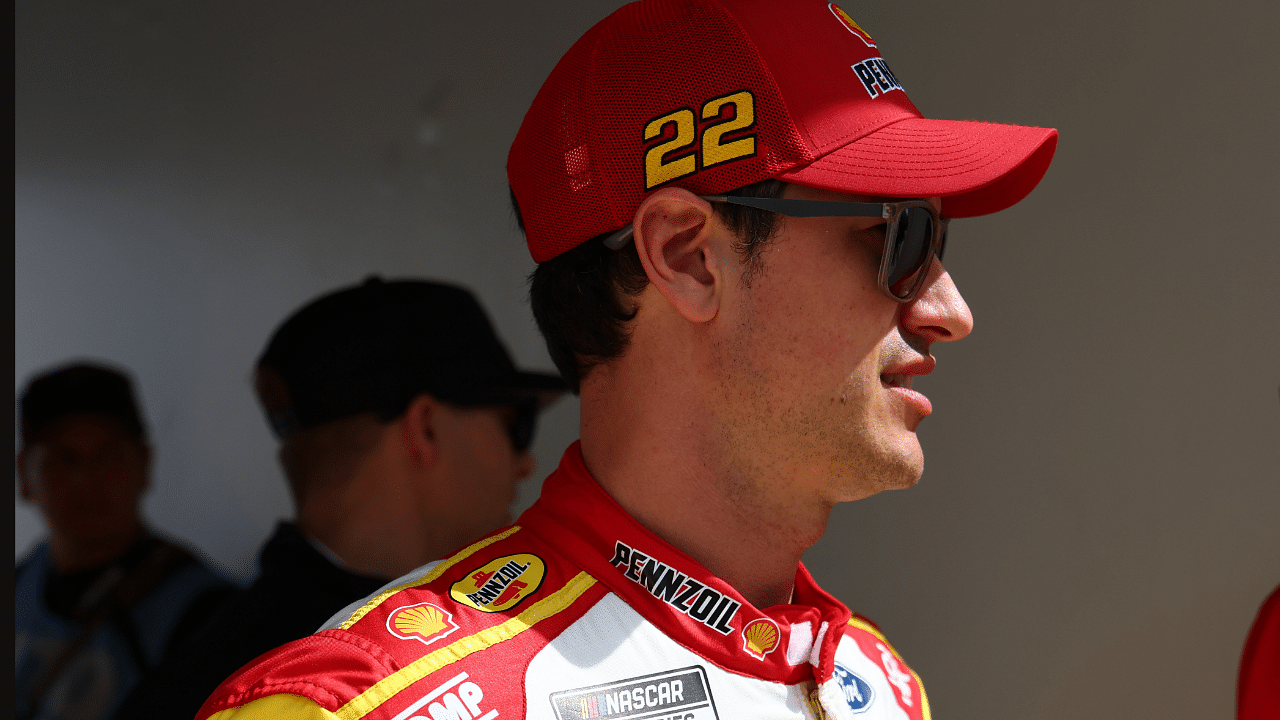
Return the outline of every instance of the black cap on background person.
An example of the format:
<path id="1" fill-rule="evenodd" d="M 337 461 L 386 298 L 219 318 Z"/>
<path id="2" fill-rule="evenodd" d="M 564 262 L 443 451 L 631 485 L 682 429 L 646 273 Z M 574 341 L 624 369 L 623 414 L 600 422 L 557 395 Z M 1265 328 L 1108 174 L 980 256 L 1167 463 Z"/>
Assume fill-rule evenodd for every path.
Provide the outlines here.
<path id="1" fill-rule="evenodd" d="M 476 298 L 463 287 L 421 280 L 385 281 L 374 275 L 361 284 L 322 296 L 294 313 L 278 328 L 259 359 L 256 378 L 257 390 L 275 435 L 283 441 L 296 432 L 361 413 L 374 412 L 384 423 L 401 415 L 415 396 L 424 393 L 460 406 L 506 405 L 545 408 L 567 389 L 559 376 L 517 370 Z"/>
<path id="2" fill-rule="evenodd" d="M 266 650 L 310 634 L 342 608 L 377 591 L 383 584 L 508 523 L 517 483 L 533 472 L 531 446 L 536 416 L 566 389 L 559 376 L 522 371 L 515 366 L 474 295 L 458 286 L 420 280 L 372 279 L 325 294 L 292 313 L 272 334 L 256 364 L 253 385 L 270 427 L 280 443 L 279 457 L 297 509 L 297 522 L 281 522 L 260 555 L 261 573 L 251 587 L 127 700 L 117 719 L 192 718 L 204 700 L 225 677 Z"/>
<path id="3" fill-rule="evenodd" d="M 141 499 L 150 484 L 152 452 L 131 380 L 123 371 L 98 363 L 75 363 L 47 370 L 29 381 L 18 400 L 20 444 L 15 463 L 21 498 L 35 506 L 48 525 L 49 534 L 16 568 L 15 603 L 16 665 L 15 717 L 108 717 L 141 676 L 200 625 L 232 590 L 226 581 L 186 550 L 147 531 L 141 512 Z"/>
<path id="4" fill-rule="evenodd" d="M 88 363 L 79 363 L 65 366 L 36 377 L 30 382 L 20 398 L 20 426 L 23 445 L 32 444 L 50 425 L 66 416 L 81 413 L 97 414 L 115 421 L 133 439 L 146 443 L 147 435 L 130 380 L 121 372 L 104 365 Z"/>

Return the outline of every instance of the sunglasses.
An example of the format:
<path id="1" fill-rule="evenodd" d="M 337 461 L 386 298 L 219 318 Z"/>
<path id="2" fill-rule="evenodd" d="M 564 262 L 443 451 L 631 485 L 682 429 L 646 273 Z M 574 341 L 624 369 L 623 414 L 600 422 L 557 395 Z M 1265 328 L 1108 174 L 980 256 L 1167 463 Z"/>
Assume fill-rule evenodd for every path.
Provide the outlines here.
<path id="1" fill-rule="evenodd" d="M 925 200 L 906 200 L 882 203 L 870 203 L 731 196 L 698 196 L 705 200 L 746 206 L 790 217 L 878 217 L 886 220 L 884 245 L 878 275 L 878 285 L 885 294 L 901 303 L 912 300 L 924 284 L 934 257 L 941 261 L 945 247 L 948 218 L 940 215 L 932 203 Z M 632 239 L 632 227 L 628 226 L 604 240 L 606 246 L 616 250 L 626 245 Z"/>

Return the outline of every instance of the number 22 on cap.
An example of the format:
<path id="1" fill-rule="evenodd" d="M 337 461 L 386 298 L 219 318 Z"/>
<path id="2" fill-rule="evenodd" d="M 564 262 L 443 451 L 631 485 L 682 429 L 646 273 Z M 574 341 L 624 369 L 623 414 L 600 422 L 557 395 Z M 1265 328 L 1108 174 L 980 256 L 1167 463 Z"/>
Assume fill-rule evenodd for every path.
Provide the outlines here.
<path id="1" fill-rule="evenodd" d="M 649 148 L 645 154 L 645 188 L 650 189 L 675 179 L 692 174 L 699 169 L 699 154 L 702 169 L 737 159 L 754 156 L 756 152 L 756 138 L 754 133 L 726 141 L 725 135 L 753 127 L 755 120 L 753 94 L 744 90 L 707 101 L 701 108 L 701 120 L 718 119 L 702 128 L 700 149 L 698 139 L 698 125 L 693 109 L 683 108 L 663 115 L 649 122 L 644 129 L 644 141 L 665 140 Z"/>

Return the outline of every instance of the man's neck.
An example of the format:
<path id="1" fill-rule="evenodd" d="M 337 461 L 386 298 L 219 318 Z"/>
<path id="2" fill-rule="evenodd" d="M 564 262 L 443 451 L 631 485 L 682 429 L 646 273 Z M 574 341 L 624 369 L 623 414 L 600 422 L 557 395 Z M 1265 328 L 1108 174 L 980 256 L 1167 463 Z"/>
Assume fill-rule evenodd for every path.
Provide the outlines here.
<path id="1" fill-rule="evenodd" d="M 737 590 L 748 601 L 760 608 L 789 603 L 802 553 L 822 536 L 831 507 L 805 507 L 801 497 L 783 507 L 768 494 L 755 491 L 770 479 L 738 477 L 720 464 L 715 451 L 706 444 L 711 433 L 694 419 L 673 417 L 668 409 L 681 406 L 673 399 L 663 400 L 660 387 L 644 393 L 611 393 L 605 398 L 592 391 L 618 378 L 595 377 L 583 385 L 582 448 L 585 465 L 605 490 L 644 527 L 694 559 Z"/>
<path id="2" fill-rule="evenodd" d="M 299 510 L 297 523 L 302 532 L 328 549 L 341 568 L 361 575 L 387 579 L 398 577 L 418 566 L 418 544 L 402 532 L 402 524 L 394 516 L 400 515 L 394 505 L 380 508 L 372 502 L 372 495 L 355 492 L 328 493 L 323 497 L 310 498 Z"/>
<path id="3" fill-rule="evenodd" d="M 302 502 L 298 511 L 298 527 L 331 551 L 348 570 L 366 576 L 391 579 L 404 575 L 427 562 L 441 558 L 451 547 L 437 535 L 434 524 L 423 517 L 416 501 L 415 486 L 428 480 L 415 474 L 407 459 L 397 452 L 393 432 L 388 430 L 383 441 L 358 464 L 351 476 L 323 484 L 321 491 Z"/>
<path id="4" fill-rule="evenodd" d="M 686 478 L 674 483 L 662 483 L 664 490 L 644 483 L 657 477 L 656 473 L 646 475 L 645 481 L 600 482 L 605 490 L 642 525 L 659 537 L 699 562 L 713 574 L 733 587 L 747 600 L 760 609 L 790 603 L 796 572 L 807 543 L 787 528 L 763 518 L 738 512 L 724 497 L 714 497 L 702 491 L 706 486 Z"/>

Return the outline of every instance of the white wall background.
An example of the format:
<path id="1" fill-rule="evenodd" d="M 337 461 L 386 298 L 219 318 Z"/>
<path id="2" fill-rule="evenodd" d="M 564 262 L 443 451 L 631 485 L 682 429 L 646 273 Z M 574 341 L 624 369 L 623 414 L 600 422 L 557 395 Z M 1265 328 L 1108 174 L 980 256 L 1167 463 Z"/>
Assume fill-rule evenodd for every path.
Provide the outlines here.
<path id="1" fill-rule="evenodd" d="M 808 562 L 819 579 L 850 605 L 878 621 L 926 681 L 938 718 L 1229 717 L 1236 664 L 1252 613 L 1280 576 L 1280 252 L 1274 218 L 1280 165 L 1277 18 L 1274 4 L 1228 0 L 1210 12 L 1191 2 L 1035 4 L 1004 0 L 957 3 L 857 3 L 842 5 L 868 29 L 925 114 L 1056 126 L 1063 132 L 1057 160 L 1032 198 L 1005 214 L 955 223 L 947 262 L 978 319 L 973 337 L 940 351 L 939 371 L 926 382 L 937 411 L 921 428 L 929 467 L 919 487 L 839 508 Z M 15 388 L 41 367 L 73 357 L 98 357 L 128 366 L 138 376 L 159 459 L 146 511 L 157 526 L 197 545 L 230 574 L 248 579 L 257 546 L 289 507 L 270 436 L 251 395 L 249 368 L 275 324 L 308 298 L 373 273 L 450 279 L 476 289 L 521 365 L 551 367 L 528 313 L 523 279 L 532 267 L 506 207 L 505 152 L 537 87 L 572 39 L 620 3 L 272 2 L 158 3 L 147 0 L 20 0 L 15 9 Z M 576 433 L 576 402 L 553 409 L 535 448 L 545 472 Z M 15 557 L 44 532 L 36 514 L 15 502 Z"/>

